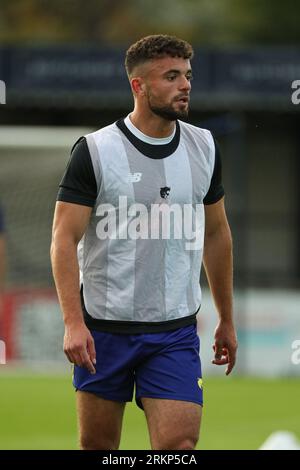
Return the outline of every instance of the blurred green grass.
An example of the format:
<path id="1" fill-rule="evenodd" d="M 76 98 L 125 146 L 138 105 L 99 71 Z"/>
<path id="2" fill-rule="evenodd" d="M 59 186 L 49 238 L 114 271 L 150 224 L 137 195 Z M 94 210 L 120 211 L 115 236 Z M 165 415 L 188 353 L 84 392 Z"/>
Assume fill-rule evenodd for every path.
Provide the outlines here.
<path id="1" fill-rule="evenodd" d="M 288 430 L 296 433 L 300 439 L 300 379 L 291 378 L 271 379 L 233 377 L 207 378 L 204 384 L 205 390 L 205 403 L 202 422 L 201 436 L 197 449 L 257 449 L 272 432 L 278 430 Z M 75 396 L 69 375 L 49 375 L 1 373 L 0 378 L 0 449 L 77 449 L 77 439 L 75 405 Z M 126 450 L 135 449 L 150 449 L 150 446 L 144 414 L 134 403 L 127 405 L 124 418 L 122 438 L 120 449 Z"/>

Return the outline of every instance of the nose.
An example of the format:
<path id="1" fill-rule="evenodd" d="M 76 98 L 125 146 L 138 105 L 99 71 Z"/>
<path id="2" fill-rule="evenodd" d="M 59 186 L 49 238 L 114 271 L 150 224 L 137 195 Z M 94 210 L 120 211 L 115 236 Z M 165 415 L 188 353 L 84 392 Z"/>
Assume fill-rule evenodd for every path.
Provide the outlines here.
<path id="1" fill-rule="evenodd" d="M 191 84 L 190 79 L 189 81 L 185 75 L 183 75 L 181 81 L 180 80 L 180 85 L 179 89 L 182 90 L 188 91 L 191 90 Z"/>

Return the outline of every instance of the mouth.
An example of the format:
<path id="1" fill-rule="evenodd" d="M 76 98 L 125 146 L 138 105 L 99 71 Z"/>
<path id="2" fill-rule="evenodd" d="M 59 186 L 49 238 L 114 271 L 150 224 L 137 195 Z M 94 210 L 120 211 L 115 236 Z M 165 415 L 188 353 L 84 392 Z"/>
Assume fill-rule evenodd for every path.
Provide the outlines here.
<path id="1" fill-rule="evenodd" d="M 187 96 L 183 96 L 185 97 L 182 97 L 176 100 L 178 102 L 184 104 L 188 104 L 189 102 L 189 97 Z"/>

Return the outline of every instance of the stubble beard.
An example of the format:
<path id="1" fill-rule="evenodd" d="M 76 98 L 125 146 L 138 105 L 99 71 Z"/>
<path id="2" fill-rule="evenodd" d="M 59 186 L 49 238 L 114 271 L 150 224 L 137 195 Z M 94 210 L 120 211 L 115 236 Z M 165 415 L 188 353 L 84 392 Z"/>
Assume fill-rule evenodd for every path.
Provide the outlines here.
<path id="1" fill-rule="evenodd" d="M 187 119 L 189 110 L 188 106 L 180 111 L 176 111 L 172 106 L 173 105 L 165 106 L 158 106 L 152 103 L 151 102 L 151 98 L 150 95 L 148 101 L 149 107 L 153 113 L 159 116 L 168 121 L 173 121 L 179 119 Z"/>

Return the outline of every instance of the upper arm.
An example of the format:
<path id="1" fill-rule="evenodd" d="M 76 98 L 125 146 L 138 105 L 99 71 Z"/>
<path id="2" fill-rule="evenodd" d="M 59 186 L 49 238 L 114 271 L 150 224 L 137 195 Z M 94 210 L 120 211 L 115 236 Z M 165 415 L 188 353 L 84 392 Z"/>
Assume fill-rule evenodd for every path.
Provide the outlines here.
<path id="1" fill-rule="evenodd" d="M 85 138 L 80 138 L 75 144 L 71 152 L 71 156 L 64 174 L 59 186 L 59 192 L 58 190 L 57 200 L 65 202 L 74 203 L 93 207 L 96 201 L 97 195 L 97 184 L 94 171 L 90 153 L 88 147 L 87 142 Z"/>
<path id="2" fill-rule="evenodd" d="M 229 227 L 225 210 L 224 197 L 214 204 L 204 205 L 205 215 L 205 238 L 216 233 L 221 230 L 229 230 Z"/>
<path id="3" fill-rule="evenodd" d="M 54 214 L 53 231 L 53 240 L 62 242 L 66 240 L 78 243 L 82 237 L 87 227 L 97 196 L 97 185 L 91 159 L 86 140 L 85 138 L 80 138 L 75 144 L 71 152 L 71 156 L 61 182 Z"/>
<path id="4" fill-rule="evenodd" d="M 92 210 L 92 207 L 76 204 L 66 202 L 58 201 L 55 208 L 53 227 L 53 239 L 56 240 L 60 239 L 63 240 L 71 240 L 75 243 L 79 242 L 84 234 L 89 222 Z"/>

